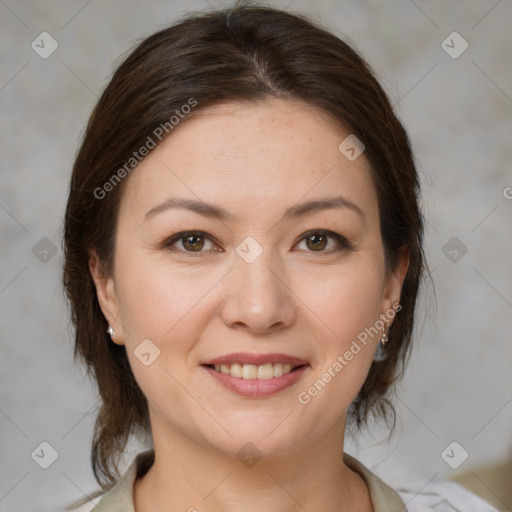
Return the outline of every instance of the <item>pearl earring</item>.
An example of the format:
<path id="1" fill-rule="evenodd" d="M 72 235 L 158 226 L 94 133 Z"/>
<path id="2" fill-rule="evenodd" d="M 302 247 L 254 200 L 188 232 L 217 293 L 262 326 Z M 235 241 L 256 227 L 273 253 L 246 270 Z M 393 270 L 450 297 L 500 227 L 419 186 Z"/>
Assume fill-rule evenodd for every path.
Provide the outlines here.
<path id="1" fill-rule="evenodd" d="M 108 330 L 107 328 L 107 332 L 112 338 L 115 334 L 115 332 L 113 328 L 109 325 Z"/>

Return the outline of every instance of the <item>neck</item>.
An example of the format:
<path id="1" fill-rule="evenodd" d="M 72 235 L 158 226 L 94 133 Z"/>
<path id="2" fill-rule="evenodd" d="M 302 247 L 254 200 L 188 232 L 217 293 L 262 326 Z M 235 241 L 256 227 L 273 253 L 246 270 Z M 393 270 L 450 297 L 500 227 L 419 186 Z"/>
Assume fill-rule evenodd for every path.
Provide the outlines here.
<path id="1" fill-rule="evenodd" d="M 329 510 L 340 512 L 369 512 L 373 510 L 366 485 L 361 477 L 343 463 L 344 421 L 334 427 L 317 441 L 292 453 L 276 457 L 263 457 L 251 466 L 249 459 L 245 465 L 238 457 L 219 452 L 214 448 L 201 444 L 175 431 L 165 436 L 153 436 L 156 460 L 145 476 L 136 481 L 134 495 L 136 512 L 144 512 L 152 510 L 181 510 L 191 512 L 237 512 L 242 509 L 246 512 L 269 510 L 277 512 L 313 512 Z M 161 428 L 152 430 L 162 432 Z"/>

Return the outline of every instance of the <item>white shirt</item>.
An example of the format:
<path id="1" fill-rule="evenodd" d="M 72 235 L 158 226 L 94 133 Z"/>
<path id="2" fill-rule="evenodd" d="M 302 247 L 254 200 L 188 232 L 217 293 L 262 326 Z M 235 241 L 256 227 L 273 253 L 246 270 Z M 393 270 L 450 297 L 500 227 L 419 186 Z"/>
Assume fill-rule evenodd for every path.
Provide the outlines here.
<path id="1" fill-rule="evenodd" d="M 458 484 L 448 481 L 431 483 L 426 486 L 418 493 L 409 488 L 401 487 L 396 489 L 406 505 L 408 512 L 429 512 L 433 511 L 440 512 L 499 512 L 495 508 L 490 505 Z"/>

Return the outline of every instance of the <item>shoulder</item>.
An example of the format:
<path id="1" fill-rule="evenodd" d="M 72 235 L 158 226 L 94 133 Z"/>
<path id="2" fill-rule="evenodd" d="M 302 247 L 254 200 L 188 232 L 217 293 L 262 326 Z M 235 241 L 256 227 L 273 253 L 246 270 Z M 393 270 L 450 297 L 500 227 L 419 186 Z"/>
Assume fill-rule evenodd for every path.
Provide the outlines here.
<path id="1" fill-rule="evenodd" d="M 496 509 L 457 483 L 448 481 L 432 482 L 419 489 L 406 485 L 396 485 L 392 488 L 355 458 L 345 453 L 344 460 L 347 465 L 362 476 L 368 485 L 375 512 L 386 512 L 398 510 L 405 512 L 498 512 Z M 137 455 L 116 485 L 109 491 L 93 501 L 95 506 L 91 509 L 91 503 L 73 511 L 74 512 L 134 512 L 133 499 L 133 485 L 136 478 L 147 471 L 154 460 L 154 450 L 148 450 Z"/>
<path id="2" fill-rule="evenodd" d="M 416 490 L 410 487 L 404 486 L 398 486 L 396 489 L 399 494 L 406 505 L 408 512 L 455 512 L 459 511 L 470 512 L 498 512 L 496 509 L 460 485 L 449 481 L 441 481 L 427 484 L 424 488 Z"/>
<path id="3" fill-rule="evenodd" d="M 152 449 L 140 453 L 136 456 L 118 481 L 111 489 L 97 497 L 89 500 L 87 504 L 77 508 L 73 508 L 71 512 L 135 512 L 133 500 L 133 489 L 135 480 L 139 477 L 146 473 L 154 461 L 154 450 Z"/>
<path id="4" fill-rule="evenodd" d="M 375 512 L 406 511 L 404 502 L 400 495 L 358 460 L 345 452 L 344 454 L 344 463 L 351 469 L 357 473 L 363 478 L 367 485 Z"/>
<path id="5" fill-rule="evenodd" d="M 449 481 L 431 482 L 425 486 L 416 488 L 411 485 L 389 485 L 382 480 L 374 473 L 355 458 L 345 453 L 344 462 L 352 469 L 360 474 L 365 480 L 369 489 L 375 512 L 462 512 L 498 512 L 496 509 L 460 485 Z"/>

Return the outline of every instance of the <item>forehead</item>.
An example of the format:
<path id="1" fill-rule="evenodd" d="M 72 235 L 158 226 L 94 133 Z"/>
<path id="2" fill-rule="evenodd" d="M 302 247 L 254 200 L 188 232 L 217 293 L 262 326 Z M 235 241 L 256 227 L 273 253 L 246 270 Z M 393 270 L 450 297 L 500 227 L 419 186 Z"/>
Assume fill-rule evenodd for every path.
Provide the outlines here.
<path id="1" fill-rule="evenodd" d="M 176 127 L 166 139 L 132 171 L 125 188 L 121 211 L 142 218 L 147 211 L 171 195 L 223 204 L 227 211 L 245 210 L 253 213 L 271 211 L 281 205 L 281 210 L 303 200 L 343 194 L 364 209 L 375 210 L 377 200 L 368 163 L 363 155 L 351 162 L 337 148 L 348 134 L 335 126 L 332 121 L 303 102 L 274 99 L 256 103 L 229 103 L 206 108 L 196 113 Z"/>

